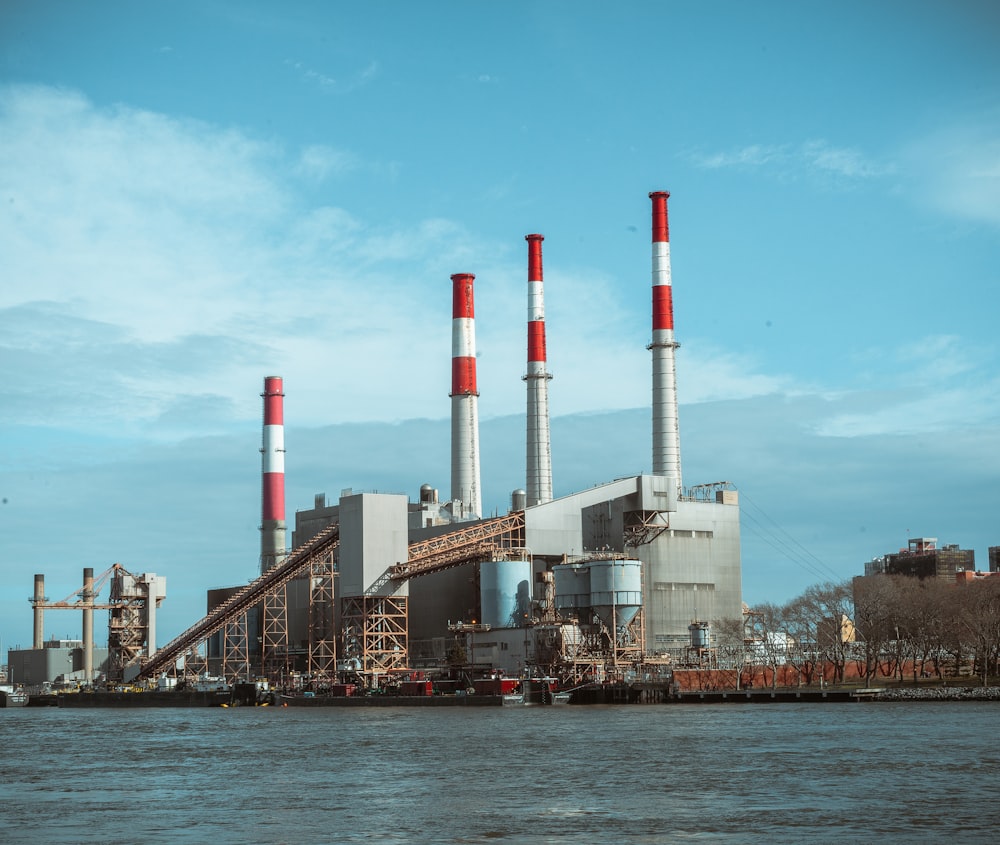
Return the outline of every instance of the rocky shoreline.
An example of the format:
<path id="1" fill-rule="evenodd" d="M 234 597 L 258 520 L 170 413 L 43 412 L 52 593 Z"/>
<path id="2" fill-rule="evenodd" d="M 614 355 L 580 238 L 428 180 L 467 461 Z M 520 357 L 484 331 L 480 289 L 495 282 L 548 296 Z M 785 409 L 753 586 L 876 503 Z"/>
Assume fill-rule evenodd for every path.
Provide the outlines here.
<path id="1" fill-rule="evenodd" d="M 1000 687 L 993 686 L 989 687 L 925 687 L 884 689 L 873 693 L 868 696 L 870 700 L 881 701 L 1000 701 Z"/>

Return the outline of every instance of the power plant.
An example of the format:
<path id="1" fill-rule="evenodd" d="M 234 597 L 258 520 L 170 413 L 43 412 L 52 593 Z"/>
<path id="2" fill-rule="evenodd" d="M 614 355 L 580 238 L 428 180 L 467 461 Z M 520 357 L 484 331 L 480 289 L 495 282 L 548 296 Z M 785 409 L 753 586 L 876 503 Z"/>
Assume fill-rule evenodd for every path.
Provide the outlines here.
<path id="1" fill-rule="evenodd" d="M 230 682 L 266 677 L 271 684 L 322 689 L 369 687 L 462 670 L 472 684 L 480 679 L 548 677 L 564 686 L 626 680 L 647 674 L 691 646 L 693 624 L 701 642 L 710 636 L 705 620 L 742 617 L 738 492 L 729 481 L 683 486 L 678 415 L 673 303 L 666 190 L 650 193 L 652 206 L 652 378 L 652 473 L 619 478 L 555 499 L 553 491 L 541 234 L 527 234 L 526 462 L 524 488 L 512 491 L 507 515 L 483 518 L 473 273 L 452 274 L 451 487 L 447 502 L 430 483 L 421 487 L 415 501 L 398 494 L 343 491 L 334 503 L 319 492 L 311 508 L 296 511 L 290 551 L 286 548 L 283 379 L 275 375 L 264 378 L 260 574 L 246 586 L 210 591 L 208 615 L 155 653 L 134 646 L 109 666 L 109 676 L 125 682 L 164 676 L 219 676 Z M 135 622 L 154 644 L 151 612 Z M 164 592 L 154 583 L 144 607 L 153 608 Z"/>

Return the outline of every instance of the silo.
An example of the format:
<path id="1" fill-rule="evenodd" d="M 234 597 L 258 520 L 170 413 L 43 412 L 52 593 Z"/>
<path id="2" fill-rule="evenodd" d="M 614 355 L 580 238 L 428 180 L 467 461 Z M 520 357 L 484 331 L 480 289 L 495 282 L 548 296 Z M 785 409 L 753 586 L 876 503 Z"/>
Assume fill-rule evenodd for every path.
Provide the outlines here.
<path id="1" fill-rule="evenodd" d="M 595 612 L 608 628 L 612 630 L 628 625 L 634 618 L 642 606 L 642 578 L 641 563 L 637 560 L 604 560 L 589 563 L 590 577 L 590 602 Z"/>
<path id="2" fill-rule="evenodd" d="M 561 564 L 552 567 L 554 578 L 555 595 L 554 600 L 556 611 L 564 617 L 573 615 L 580 609 L 590 607 L 590 574 L 588 565 Z"/>
<path id="3" fill-rule="evenodd" d="M 480 565 L 481 622 L 495 628 L 523 627 L 530 613 L 531 567 L 531 560 L 501 560 L 485 562 Z"/>

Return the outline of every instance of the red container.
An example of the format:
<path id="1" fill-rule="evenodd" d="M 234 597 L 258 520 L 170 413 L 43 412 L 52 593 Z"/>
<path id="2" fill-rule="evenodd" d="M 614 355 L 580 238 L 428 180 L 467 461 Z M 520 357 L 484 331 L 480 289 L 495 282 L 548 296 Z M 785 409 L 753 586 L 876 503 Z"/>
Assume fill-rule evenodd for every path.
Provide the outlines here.
<path id="1" fill-rule="evenodd" d="M 477 679 L 473 682 L 476 694 L 485 695 L 499 695 L 510 694 L 516 692 L 519 682 L 516 678 L 493 678 L 489 679 Z"/>
<path id="2" fill-rule="evenodd" d="M 403 681 L 400 686 L 400 694 L 406 696 L 429 696 L 433 694 L 433 683 L 425 680 L 411 680 L 409 681 Z"/>

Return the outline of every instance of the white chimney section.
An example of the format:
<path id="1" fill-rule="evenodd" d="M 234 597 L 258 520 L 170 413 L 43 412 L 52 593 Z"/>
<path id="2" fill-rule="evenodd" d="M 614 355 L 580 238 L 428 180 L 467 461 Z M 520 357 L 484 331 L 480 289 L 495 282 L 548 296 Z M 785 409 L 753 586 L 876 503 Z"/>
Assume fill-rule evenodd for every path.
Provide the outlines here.
<path id="1" fill-rule="evenodd" d="M 658 191 L 649 194 L 652 204 L 652 342 L 648 347 L 652 352 L 653 393 L 652 400 L 653 474 L 672 478 L 669 486 L 671 494 L 679 496 L 682 481 L 679 436 L 679 425 L 676 380 L 675 349 L 680 345 L 674 340 L 674 330 L 667 202 L 669 191 Z"/>
<path id="2" fill-rule="evenodd" d="M 540 234 L 529 234 L 524 237 L 528 243 L 528 353 L 526 381 L 527 385 L 527 422 L 526 505 L 531 506 L 552 500 L 552 479 L 548 395 L 548 381 L 552 376 L 546 372 L 546 344 L 543 287 L 542 242 L 545 238 Z"/>
<path id="3" fill-rule="evenodd" d="M 478 397 L 476 373 L 473 284 L 475 276 L 469 272 L 451 275 L 453 287 L 452 360 L 452 435 L 451 500 L 462 504 L 463 513 L 456 513 L 455 517 L 482 516 L 478 415 Z"/>

